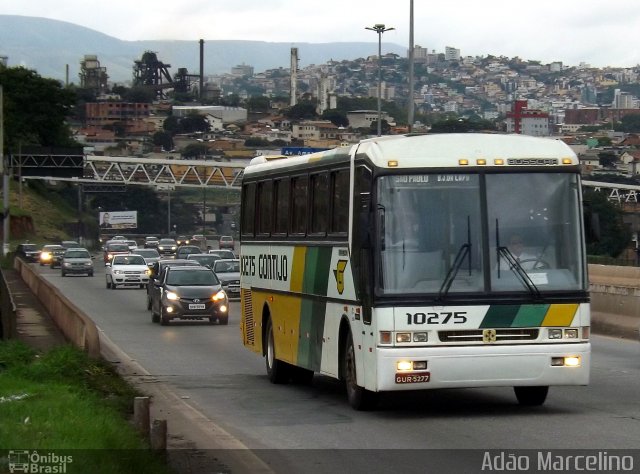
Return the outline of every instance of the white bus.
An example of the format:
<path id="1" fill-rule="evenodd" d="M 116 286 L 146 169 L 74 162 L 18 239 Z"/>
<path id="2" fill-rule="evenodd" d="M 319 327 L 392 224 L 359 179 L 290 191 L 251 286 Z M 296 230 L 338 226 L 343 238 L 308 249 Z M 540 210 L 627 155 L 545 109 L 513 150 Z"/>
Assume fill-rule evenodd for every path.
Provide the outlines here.
<path id="1" fill-rule="evenodd" d="M 271 382 L 308 381 L 317 373 L 345 381 L 350 404 L 357 409 L 373 408 L 380 392 L 438 388 L 512 386 L 520 405 L 543 405 L 551 385 L 588 385 L 590 362 L 590 311 L 582 213 L 581 186 L 577 157 L 566 144 L 558 140 L 499 134 L 444 134 L 438 135 L 392 136 L 365 140 L 356 145 L 297 157 L 257 157 L 246 167 L 242 187 L 241 238 L 241 327 L 244 346 L 266 357 L 266 369 Z"/>

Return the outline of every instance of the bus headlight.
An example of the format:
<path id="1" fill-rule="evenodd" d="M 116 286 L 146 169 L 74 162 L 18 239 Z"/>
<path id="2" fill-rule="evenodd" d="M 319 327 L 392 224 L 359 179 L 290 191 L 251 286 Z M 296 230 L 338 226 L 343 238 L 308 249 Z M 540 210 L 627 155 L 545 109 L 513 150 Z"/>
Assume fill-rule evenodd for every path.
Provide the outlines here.
<path id="1" fill-rule="evenodd" d="M 555 367 L 581 367 L 581 356 L 563 356 L 561 357 L 552 357 L 551 361 L 551 365 Z"/>
<path id="2" fill-rule="evenodd" d="M 562 329 L 554 328 L 548 330 L 548 338 L 551 339 L 561 339 L 562 337 Z"/>
<path id="3" fill-rule="evenodd" d="M 402 360 L 396 362 L 397 371 L 402 372 L 412 371 L 419 370 L 427 370 L 427 361 L 410 361 Z"/>
<path id="4" fill-rule="evenodd" d="M 411 342 L 411 333 L 406 332 L 398 332 L 400 333 L 396 333 L 396 342 L 399 343 L 406 343 Z"/>
<path id="5" fill-rule="evenodd" d="M 415 332 L 413 335 L 413 341 L 416 342 L 427 342 L 428 340 L 427 332 Z"/>
<path id="6" fill-rule="evenodd" d="M 564 337 L 567 339 L 577 339 L 578 337 L 578 329 L 576 328 L 571 328 L 569 329 L 565 329 L 564 332 Z"/>

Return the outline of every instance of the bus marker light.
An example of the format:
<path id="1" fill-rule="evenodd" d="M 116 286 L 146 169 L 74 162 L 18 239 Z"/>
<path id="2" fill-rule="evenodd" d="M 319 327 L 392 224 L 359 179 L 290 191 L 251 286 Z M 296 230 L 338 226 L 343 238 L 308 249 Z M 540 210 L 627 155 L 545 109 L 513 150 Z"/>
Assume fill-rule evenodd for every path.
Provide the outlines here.
<path id="1" fill-rule="evenodd" d="M 477 159 L 476 162 L 477 165 L 486 165 L 486 160 L 484 159 Z"/>
<path id="2" fill-rule="evenodd" d="M 459 162 L 458 160 L 459 165 L 464 166 L 468 165 L 469 164 L 469 160 L 467 159 L 459 159 Z"/>
<path id="3" fill-rule="evenodd" d="M 397 364 L 397 370 L 400 371 L 409 371 L 413 370 L 413 363 L 410 361 L 398 361 Z"/>
<path id="4" fill-rule="evenodd" d="M 411 342 L 411 333 L 397 333 L 396 336 L 396 342 L 399 343 L 406 343 Z"/>
<path id="5" fill-rule="evenodd" d="M 397 160 L 389 160 L 388 162 L 388 166 L 391 167 L 398 167 L 399 164 Z"/>
<path id="6" fill-rule="evenodd" d="M 570 158 L 563 158 L 562 160 L 562 164 L 567 165 L 568 165 L 572 164 L 572 159 Z"/>
<path id="7" fill-rule="evenodd" d="M 494 165 L 504 165 L 504 159 L 494 159 Z"/>

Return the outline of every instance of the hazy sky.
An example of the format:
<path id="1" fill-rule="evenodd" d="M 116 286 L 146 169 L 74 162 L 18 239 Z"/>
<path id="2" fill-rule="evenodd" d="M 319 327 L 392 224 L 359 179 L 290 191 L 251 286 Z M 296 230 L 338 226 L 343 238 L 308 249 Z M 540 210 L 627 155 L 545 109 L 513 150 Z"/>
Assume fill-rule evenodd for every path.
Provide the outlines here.
<path id="1" fill-rule="evenodd" d="M 231 39 L 299 43 L 305 42 L 318 43 L 341 41 L 371 41 L 375 54 L 378 34 L 364 29 L 381 22 L 396 29 L 383 34 L 383 41 L 408 46 L 410 0 L 171 0 L 66 0 L 54 2 L 50 0 L 0 0 L 0 13 L 43 17 L 65 21 L 90 28 L 123 40 L 173 39 L 178 40 L 220 40 Z M 640 0 L 455 0 L 450 2 L 414 0 L 414 44 L 442 53 L 446 45 L 460 49 L 462 55 L 491 55 L 523 58 L 545 62 L 560 61 L 569 66 L 585 62 L 595 67 L 611 66 L 630 67 L 640 63 Z"/>

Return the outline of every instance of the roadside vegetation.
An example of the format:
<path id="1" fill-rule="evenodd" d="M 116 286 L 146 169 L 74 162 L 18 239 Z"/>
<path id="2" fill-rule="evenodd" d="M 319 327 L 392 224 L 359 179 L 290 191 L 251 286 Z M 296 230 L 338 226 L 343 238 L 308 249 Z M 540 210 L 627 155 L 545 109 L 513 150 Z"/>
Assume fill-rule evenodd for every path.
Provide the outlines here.
<path id="1" fill-rule="evenodd" d="M 137 393 L 104 361 L 90 359 L 81 351 L 71 346 L 61 346 L 41 355 L 20 341 L 1 341 L 0 346 L 0 444 L 4 449 L 37 451 L 41 455 L 47 452 L 72 457 L 73 461 L 68 464 L 66 472 L 117 473 L 127 472 L 144 473 L 171 473 L 160 455 L 153 452 L 127 419 L 132 415 L 133 400 Z"/>

